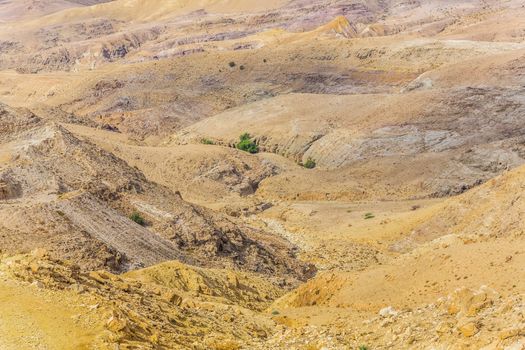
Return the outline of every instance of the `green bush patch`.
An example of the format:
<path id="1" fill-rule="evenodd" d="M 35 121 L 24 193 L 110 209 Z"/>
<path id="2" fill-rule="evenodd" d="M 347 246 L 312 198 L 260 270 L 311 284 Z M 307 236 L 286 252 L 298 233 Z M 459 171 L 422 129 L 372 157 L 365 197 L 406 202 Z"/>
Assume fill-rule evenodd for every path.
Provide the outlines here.
<path id="1" fill-rule="evenodd" d="M 146 222 L 144 218 L 137 212 L 135 212 L 131 214 L 129 218 L 136 223 L 142 226 L 145 226 Z"/>
<path id="2" fill-rule="evenodd" d="M 259 151 L 259 147 L 252 139 L 252 138 L 249 133 L 245 133 L 240 136 L 240 142 L 236 145 L 237 149 L 253 154 L 258 153 Z"/>
<path id="3" fill-rule="evenodd" d="M 304 167 L 308 169 L 312 169 L 316 167 L 316 163 L 312 158 L 308 158 L 306 162 L 303 165 Z"/>
<path id="4" fill-rule="evenodd" d="M 215 145 L 215 142 L 211 140 L 206 138 L 202 138 L 201 141 L 202 144 L 207 145 Z"/>

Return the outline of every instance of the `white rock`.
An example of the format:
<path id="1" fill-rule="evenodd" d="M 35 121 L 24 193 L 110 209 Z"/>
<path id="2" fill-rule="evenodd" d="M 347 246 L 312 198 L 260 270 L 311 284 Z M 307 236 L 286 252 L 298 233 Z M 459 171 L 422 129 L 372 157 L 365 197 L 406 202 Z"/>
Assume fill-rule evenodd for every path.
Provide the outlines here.
<path id="1" fill-rule="evenodd" d="M 382 317 L 385 317 L 394 316 L 394 317 L 398 315 L 398 312 L 391 306 L 389 306 L 384 308 L 379 311 L 379 315 Z"/>

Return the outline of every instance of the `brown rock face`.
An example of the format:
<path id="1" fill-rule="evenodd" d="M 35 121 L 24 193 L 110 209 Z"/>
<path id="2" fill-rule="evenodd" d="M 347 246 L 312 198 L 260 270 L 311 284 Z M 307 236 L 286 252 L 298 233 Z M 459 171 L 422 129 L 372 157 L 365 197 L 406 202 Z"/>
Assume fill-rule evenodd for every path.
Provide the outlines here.
<path id="1" fill-rule="evenodd" d="M 21 195 L 21 188 L 18 184 L 14 184 L 9 182 L 0 181 L 0 200 L 7 200 L 11 199 L 16 198 Z"/>

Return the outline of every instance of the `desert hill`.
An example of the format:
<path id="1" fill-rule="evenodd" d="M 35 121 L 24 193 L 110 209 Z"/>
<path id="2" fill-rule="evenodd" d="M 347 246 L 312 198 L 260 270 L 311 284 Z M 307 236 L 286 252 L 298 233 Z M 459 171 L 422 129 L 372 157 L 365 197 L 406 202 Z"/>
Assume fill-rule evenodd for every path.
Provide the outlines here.
<path id="1" fill-rule="evenodd" d="M 56 12 L 62 11 L 76 7 L 93 5 L 110 1 L 112 0 L 5 0 L 0 3 L 0 23 L 24 20 L 36 18 Z"/>
<path id="2" fill-rule="evenodd" d="M 291 318 L 288 322 L 298 322 L 317 307 L 328 308 L 336 320 L 331 319 L 327 316 L 318 316 L 318 323 L 325 329 L 329 323 L 331 332 L 345 328 L 341 321 L 346 317 L 356 317 L 348 310 L 355 310 L 367 315 L 380 314 L 380 318 L 372 318 L 364 326 L 367 330 L 358 330 L 368 342 L 381 348 L 386 345 L 400 347 L 416 344 L 421 348 L 435 344 L 449 347 L 459 343 L 466 347 L 504 348 L 514 343 L 519 336 L 511 331 L 519 322 L 515 318 L 522 306 L 521 301 L 523 286 L 516 279 L 523 264 L 523 226 L 521 218 L 520 200 L 524 169 L 520 167 L 462 195 L 430 207 L 421 215 L 425 217 L 423 221 L 409 223 L 403 229 L 411 233 L 399 241 L 393 241 L 389 250 L 406 251 L 390 262 L 361 271 L 344 273 L 333 271 L 322 273 L 295 291 L 278 300 L 272 307 Z M 415 311 L 412 305 L 420 305 Z"/>
<path id="3" fill-rule="evenodd" d="M 88 349 L 110 349 L 114 343 L 123 348 L 153 349 L 158 348 L 187 348 L 206 349 L 212 347 L 238 346 L 238 336 L 248 343 L 260 341 L 271 332 L 274 322 L 255 313 L 270 298 L 282 293 L 279 289 L 251 275 L 237 275 L 229 270 L 222 279 L 215 278 L 215 271 L 203 271 L 181 266 L 159 266 L 156 271 L 147 270 L 135 276 L 117 276 L 103 271 L 83 273 L 76 264 L 59 262 L 50 258 L 42 251 L 36 251 L 32 254 L 5 259 L 0 264 L 1 275 L 9 279 L 0 281 L 0 290 L 2 309 L 1 345 L 5 348 L 35 348 L 42 347 Z M 216 295 L 210 296 L 205 289 L 207 280 L 198 279 L 211 273 L 214 277 L 212 286 L 227 291 L 237 288 L 252 288 L 238 296 L 245 300 L 247 307 L 233 305 Z M 178 268 L 180 279 L 188 279 L 186 286 L 169 284 L 170 277 L 162 284 L 158 279 L 148 285 L 144 284 L 148 276 L 173 276 L 171 268 Z M 235 321 L 225 323 L 226 318 Z M 232 338 L 227 334 L 236 334 Z M 33 312 L 27 313 L 33 307 Z"/>
<path id="4" fill-rule="evenodd" d="M 524 93 L 525 11 L 522 0 L 405 1 L 281 0 L 113 0 L 0 0 L 0 349 L 262 349 L 325 350 L 370 349 L 522 349 L 525 343 L 522 276 L 525 252 L 522 195 L 525 176 Z"/>
<path id="5" fill-rule="evenodd" d="M 59 125 L 47 123 L 28 111 L 18 111 L 5 107 L 2 119 L 3 160 L 2 173 L 2 211 L 4 216 L 11 218 L 2 223 L 3 250 L 7 252 L 27 251 L 39 247 L 46 248 L 63 259 L 83 260 L 88 268 L 98 268 L 107 267 L 115 271 L 125 271 L 136 266 L 146 266 L 168 260 L 194 261 L 198 254 L 208 265 L 212 261 L 232 267 L 236 265 L 255 271 L 261 271 L 273 264 L 274 254 L 280 254 L 279 249 L 293 249 L 285 243 L 277 240 L 269 241 L 267 247 L 261 242 L 260 231 L 252 229 L 250 234 L 258 237 L 257 241 L 249 237 L 230 220 L 183 201 L 179 194 L 147 181 L 143 174 L 123 161 L 89 143 L 80 140 Z M 156 234 L 127 218 L 134 212 L 141 213 Z M 282 261 L 274 272 L 283 268 L 287 270 L 292 264 Z M 184 250 L 191 251 L 197 247 L 199 251 L 185 258 Z M 286 253 L 278 259 L 287 259 Z"/>

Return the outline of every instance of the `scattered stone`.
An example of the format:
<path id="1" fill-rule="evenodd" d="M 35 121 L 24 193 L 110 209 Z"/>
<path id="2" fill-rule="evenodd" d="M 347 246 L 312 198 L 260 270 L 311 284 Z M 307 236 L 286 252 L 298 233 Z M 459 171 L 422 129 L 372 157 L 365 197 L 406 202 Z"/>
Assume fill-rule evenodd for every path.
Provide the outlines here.
<path id="1" fill-rule="evenodd" d="M 398 313 L 392 306 L 389 306 L 384 308 L 379 311 L 379 315 L 382 317 L 391 317 L 389 316 L 395 317 L 399 314 Z"/>

